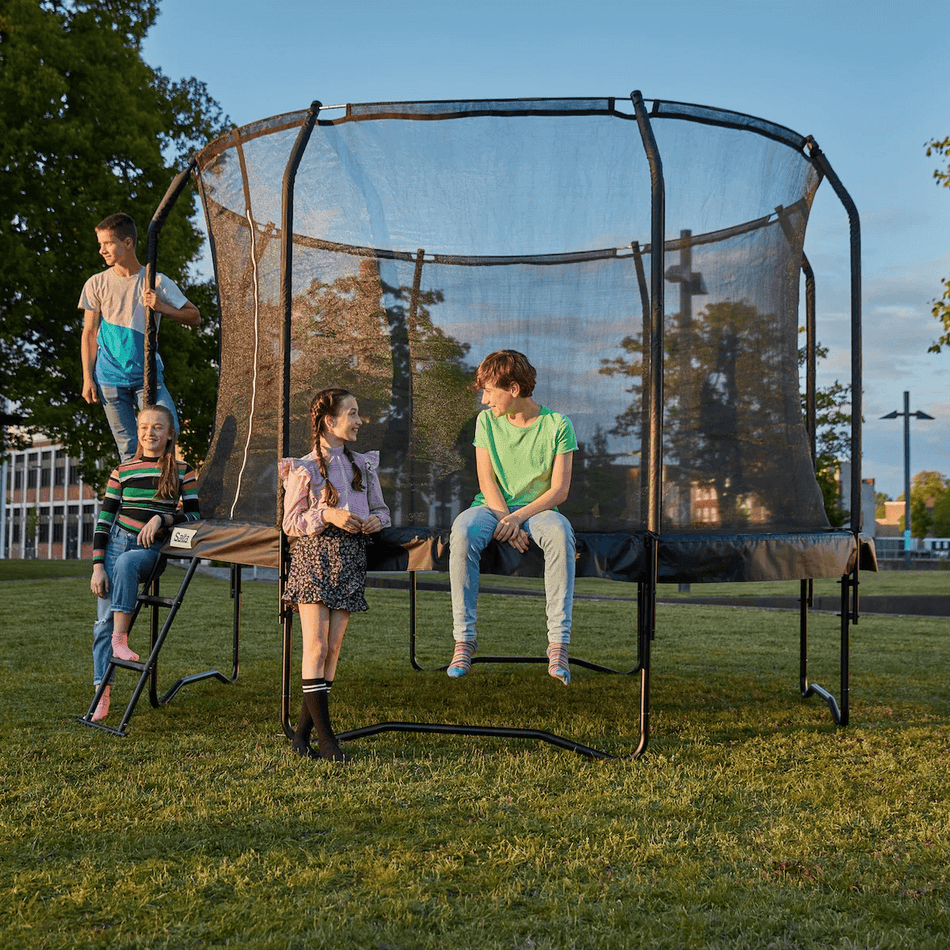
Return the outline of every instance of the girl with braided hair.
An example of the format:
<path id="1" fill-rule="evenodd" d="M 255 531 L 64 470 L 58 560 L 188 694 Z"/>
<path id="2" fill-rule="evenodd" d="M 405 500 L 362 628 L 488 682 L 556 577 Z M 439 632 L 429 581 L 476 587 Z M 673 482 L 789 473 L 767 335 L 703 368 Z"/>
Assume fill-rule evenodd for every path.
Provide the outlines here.
<path id="1" fill-rule="evenodd" d="M 295 540 L 283 601 L 299 612 L 303 639 L 302 662 L 303 701 L 299 723 L 292 743 L 295 755 L 346 762 L 332 729 L 328 711 L 328 694 L 334 678 L 344 635 L 351 612 L 366 611 L 365 590 L 367 536 L 391 525 L 390 512 L 382 497 L 378 476 L 379 452 L 353 453 L 347 444 L 355 441 L 362 422 L 356 397 L 342 388 L 328 388 L 317 393 L 311 404 L 312 452 L 301 459 L 282 459 L 277 470 L 284 486 L 283 531 Z M 311 749 L 310 738 L 316 731 L 318 751 Z"/>

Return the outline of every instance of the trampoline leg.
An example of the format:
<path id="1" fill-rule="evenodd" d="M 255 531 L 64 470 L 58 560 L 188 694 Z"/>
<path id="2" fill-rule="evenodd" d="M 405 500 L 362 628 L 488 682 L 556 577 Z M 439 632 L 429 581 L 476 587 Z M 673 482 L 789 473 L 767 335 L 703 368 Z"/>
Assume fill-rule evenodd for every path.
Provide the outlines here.
<path id="1" fill-rule="evenodd" d="M 293 628 L 293 613 L 282 608 L 281 614 L 282 628 L 281 702 L 281 723 L 283 731 L 288 738 L 293 738 L 295 730 L 290 717 L 292 644 Z"/>
<path id="2" fill-rule="evenodd" d="M 844 726 L 849 722 L 850 662 L 850 623 L 853 616 L 851 606 L 853 592 L 855 603 L 857 598 L 857 568 L 853 575 L 847 575 L 842 578 L 842 599 L 840 641 L 840 715 L 837 721 L 839 725 Z"/>
<path id="3" fill-rule="evenodd" d="M 637 748 L 628 758 L 638 760 L 645 752 L 649 741 L 650 725 L 650 689 L 651 647 L 655 634 L 658 543 L 656 537 L 651 536 L 648 540 L 648 559 L 649 581 L 638 585 L 638 605 L 637 616 L 638 638 L 638 664 L 641 676 L 640 719 L 640 739 Z"/>
<path id="4" fill-rule="evenodd" d="M 418 671 L 422 671 L 423 667 L 417 662 L 416 653 L 417 607 L 417 572 L 409 570 L 409 595 L 410 599 L 409 612 L 409 657 L 412 668 Z"/>
<path id="5" fill-rule="evenodd" d="M 843 726 L 848 725 L 849 715 L 849 671 L 851 604 L 851 590 L 858 583 L 849 575 L 844 575 L 841 579 L 840 645 L 840 687 L 841 705 L 832 694 L 822 687 L 808 681 L 807 670 L 807 610 L 812 598 L 811 581 L 802 581 L 800 600 L 800 688 L 802 697 L 807 698 L 816 695 L 824 699 L 828 706 L 836 725 Z"/>

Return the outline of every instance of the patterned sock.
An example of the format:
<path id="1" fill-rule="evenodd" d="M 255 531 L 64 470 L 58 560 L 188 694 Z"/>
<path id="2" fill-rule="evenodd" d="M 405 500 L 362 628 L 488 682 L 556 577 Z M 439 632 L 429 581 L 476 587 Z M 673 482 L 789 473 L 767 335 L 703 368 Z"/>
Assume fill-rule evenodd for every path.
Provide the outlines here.
<path id="1" fill-rule="evenodd" d="M 557 644 L 551 643 L 547 649 L 547 655 L 549 659 L 548 668 L 548 674 L 553 677 L 561 681 L 565 686 L 570 684 L 571 678 L 570 673 L 567 644 Z"/>
<path id="2" fill-rule="evenodd" d="M 456 641 L 455 649 L 452 660 L 447 670 L 447 676 L 457 678 L 466 675 L 470 670 L 472 662 L 472 658 L 477 647 L 477 642 L 474 640 Z"/>
<path id="3" fill-rule="evenodd" d="M 110 692 L 111 688 L 107 685 L 98 703 L 95 711 L 92 717 L 92 722 L 100 721 L 106 718 L 109 712 L 110 702 Z"/>
<path id="4" fill-rule="evenodd" d="M 112 654 L 122 660 L 129 661 L 137 661 L 140 659 L 138 654 L 133 652 L 128 646 L 128 634 L 117 634 L 113 633 L 112 638 Z"/>

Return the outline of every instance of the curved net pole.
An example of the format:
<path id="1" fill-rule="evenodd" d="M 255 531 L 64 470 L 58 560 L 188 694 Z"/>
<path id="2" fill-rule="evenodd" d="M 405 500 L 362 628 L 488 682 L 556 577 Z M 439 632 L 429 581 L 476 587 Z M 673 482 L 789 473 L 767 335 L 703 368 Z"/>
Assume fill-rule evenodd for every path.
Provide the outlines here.
<path id="1" fill-rule="evenodd" d="M 290 366 L 293 294 L 292 286 L 293 230 L 293 204 L 296 173 L 308 143 L 322 105 L 319 101 L 313 101 L 290 155 L 283 175 L 280 264 L 280 307 L 283 314 L 283 331 L 281 339 L 281 354 L 282 372 L 279 413 L 281 421 L 277 458 L 289 457 L 290 447 Z M 282 671 L 281 722 L 286 735 L 291 738 L 294 732 L 290 722 L 290 699 L 293 611 L 284 606 L 282 599 L 289 569 L 289 554 L 287 538 L 282 529 L 283 513 L 283 493 L 281 485 L 277 494 L 277 524 L 280 529 L 278 576 L 279 616 L 282 626 Z"/>
<path id="2" fill-rule="evenodd" d="M 655 630 L 658 540 L 660 529 L 662 486 L 661 482 L 663 419 L 665 234 L 665 186 L 662 163 L 641 93 L 635 90 L 631 96 L 644 149 L 650 167 L 651 185 L 651 265 L 650 278 L 651 300 L 649 347 L 647 362 L 649 426 L 642 434 L 641 469 L 648 479 L 646 520 L 648 581 L 638 585 L 638 645 L 641 667 L 641 740 L 630 758 L 637 759 L 646 751 L 649 734 L 650 649 Z"/>
<path id="3" fill-rule="evenodd" d="M 851 304 L 851 366 L 852 388 L 851 457 L 851 496 L 852 500 L 851 529 L 857 539 L 862 526 L 860 500 L 861 495 L 862 421 L 862 360 L 861 249 L 860 220 L 856 205 L 813 138 L 809 137 L 807 141 L 812 160 L 829 182 L 848 214 L 850 229 Z"/>
<path id="4" fill-rule="evenodd" d="M 192 173 L 197 166 L 197 156 L 192 156 L 185 168 L 176 175 L 150 221 L 147 233 L 146 256 L 146 285 L 148 290 L 154 290 L 156 285 L 158 239 L 162 228 L 177 199 L 186 186 Z M 157 389 L 156 368 L 157 330 L 153 311 L 149 308 L 145 308 L 146 326 L 144 349 L 144 375 L 143 384 L 146 405 L 154 405 Z"/>
<path id="5" fill-rule="evenodd" d="M 844 726 L 849 722 L 849 661 L 850 643 L 849 622 L 857 623 L 859 618 L 860 546 L 859 537 L 862 525 L 862 473 L 861 469 L 862 447 L 861 429 L 862 421 L 861 245 L 859 216 L 856 205 L 813 138 L 809 137 L 806 142 L 812 161 L 829 182 L 848 214 L 850 229 L 851 315 L 851 530 L 858 545 L 853 571 L 841 578 L 841 669 L 840 708 L 832 696 L 812 684 L 809 689 L 826 700 L 837 724 Z"/>
<path id="6" fill-rule="evenodd" d="M 817 353 L 816 330 L 816 285 L 814 272 L 807 258 L 803 253 L 801 268 L 805 278 L 806 342 L 806 412 L 810 451 L 813 463 L 817 462 L 816 387 L 816 367 Z"/>

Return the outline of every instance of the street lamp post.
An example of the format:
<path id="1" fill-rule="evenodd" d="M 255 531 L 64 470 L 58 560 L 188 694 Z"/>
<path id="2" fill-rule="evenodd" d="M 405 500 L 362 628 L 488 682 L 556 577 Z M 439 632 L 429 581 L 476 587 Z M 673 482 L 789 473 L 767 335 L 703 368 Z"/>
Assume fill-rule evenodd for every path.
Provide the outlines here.
<path id="1" fill-rule="evenodd" d="M 909 391 L 904 391 L 903 397 L 904 411 L 900 412 L 894 411 L 880 418 L 885 419 L 893 419 L 903 416 L 904 420 L 904 450 L 905 504 L 904 555 L 905 569 L 910 569 L 911 549 L 911 507 L 910 484 L 910 420 L 911 416 L 924 420 L 932 420 L 933 417 L 921 411 L 910 412 Z"/>
<path id="2" fill-rule="evenodd" d="M 692 298 L 696 295 L 706 295 L 708 291 L 702 274 L 692 270 L 692 230 L 685 229 L 680 231 L 680 257 L 679 264 L 670 266 L 664 276 L 667 281 L 680 284 L 680 305 L 679 322 L 681 334 L 681 347 L 687 361 L 692 342 L 691 338 L 693 318 L 692 307 Z M 690 496 L 691 486 L 687 486 L 685 500 L 681 502 L 685 510 L 681 512 L 681 520 L 688 523 L 691 519 L 692 511 Z M 689 592 L 690 583 L 679 583 L 680 592 Z"/>

